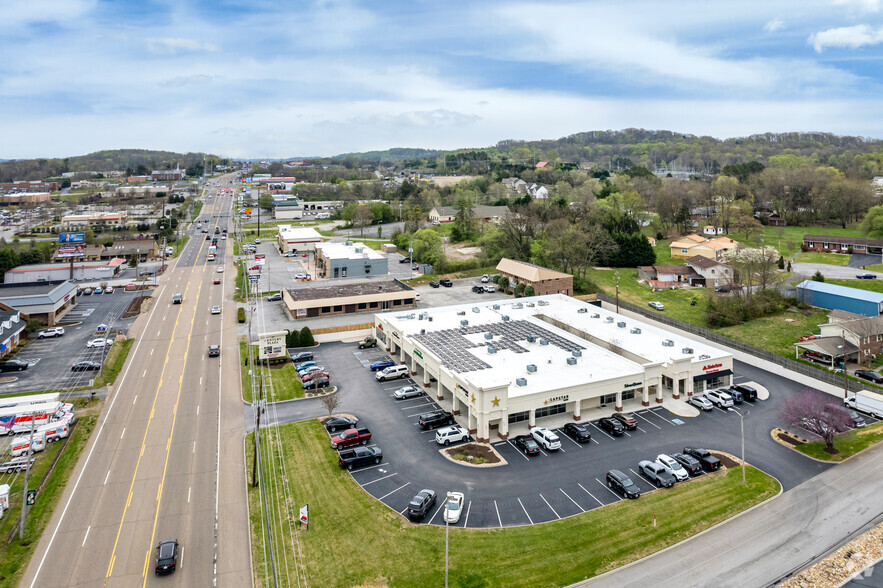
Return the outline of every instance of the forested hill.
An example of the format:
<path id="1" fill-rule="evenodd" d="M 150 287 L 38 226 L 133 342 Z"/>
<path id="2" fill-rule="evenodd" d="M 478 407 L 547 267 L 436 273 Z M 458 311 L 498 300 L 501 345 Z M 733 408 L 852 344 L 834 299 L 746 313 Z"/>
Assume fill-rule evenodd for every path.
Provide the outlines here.
<path id="1" fill-rule="evenodd" d="M 41 180 L 46 178 L 57 177 L 66 172 L 92 171 L 101 172 L 115 170 L 137 169 L 139 165 L 149 170 L 170 169 L 185 169 L 195 164 L 203 165 L 204 153 L 180 153 L 139 149 L 102 150 L 86 155 L 69 157 L 61 159 L 39 159 L 11 160 L 0 162 L 0 183 L 16 180 Z M 209 156 L 217 161 L 217 157 Z"/>
<path id="2" fill-rule="evenodd" d="M 382 162 L 397 162 L 405 160 L 418 158 L 425 159 L 437 157 L 442 151 L 418 148 L 392 148 L 384 151 L 372 151 L 356 153 L 349 153 L 337 155 L 329 159 L 351 159 Z"/>

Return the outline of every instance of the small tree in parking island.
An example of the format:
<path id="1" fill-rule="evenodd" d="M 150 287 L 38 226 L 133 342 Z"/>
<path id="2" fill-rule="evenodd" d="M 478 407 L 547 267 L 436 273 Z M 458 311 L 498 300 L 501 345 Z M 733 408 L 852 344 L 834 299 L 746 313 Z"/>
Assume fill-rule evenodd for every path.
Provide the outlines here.
<path id="1" fill-rule="evenodd" d="M 310 347 L 315 345 L 315 341 L 311 331 L 308 326 L 304 326 L 301 330 L 299 336 L 300 341 L 299 342 L 301 347 Z"/>
<path id="2" fill-rule="evenodd" d="M 848 411 L 843 408 L 834 397 L 815 390 L 807 390 L 787 399 L 780 412 L 780 416 L 791 425 L 805 429 L 821 437 L 827 445 L 825 451 L 831 454 L 838 453 L 833 444 L 834 438 L 836 434 L 851 430 L 853 423 Z"/>
<path id="3" fill-rule="evenodd" d="M 335 392 L 330 394 L 326 394 L 320 398 L 323 405 L 328 411 L 329 416 L 333 414 L 336 409 L 341 405 L 341 401 L 338 394 Z"/>

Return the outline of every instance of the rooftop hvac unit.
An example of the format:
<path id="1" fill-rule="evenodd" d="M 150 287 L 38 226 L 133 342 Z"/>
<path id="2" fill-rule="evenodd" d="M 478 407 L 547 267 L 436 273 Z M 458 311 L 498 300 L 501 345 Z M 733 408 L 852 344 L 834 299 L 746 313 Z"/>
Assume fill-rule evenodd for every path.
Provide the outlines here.
<path id="1" fill-rule="evenodd" d="M 567 364 L 573 366 L 577 365 L 577 359 L 573 357 L 571 357 L 566 359 Z"/>
<path id="2" fill-rule="evenodd" d="M 360 247 L 356 247 L 354 250 L 355 253 L 362 253 L 362 248 Z"/>
<path id="3" fill-rule="evenodd" d="M 497 353 L 497 348 L 493 346 L 489 345 L 487 348 L 489 354 L 493 354 Z"/>
<path id="4" fill-rule="evenodd" d="M 580 313 L 587 313 L 588 311 L 588 309 L 584 308 L 579 308 L 577 312 Z"/>
<path id="5" fill-rule="evenodd" d="M 526 386 L 527 382 L 526 378 L 517 378 L 516 381 L 516 385 L 522 387 Z"/>
<path id="6" fill-rule="evenodd" d="M 425 335 L 426 334 L 426 330 L 425 329 L 421 329 L 420 333 L 421 335 Z"/>
<path id="7" fill-rule="evenodd" d="M 536 341 L 536 336 L 532 335 L 528 335 L 527 337 L 527 341 L 530 343 L 535 343 Z"/>
<path id="8" fill-rule="evenodd" d="M 537 366 L 534 364 L 529 364 L 526 366 L 527 368 L 528 373 L 536 373 L 537 371 Z"/>
<path id="9" fill-rule="evenodd" d="M 581 350 L 577 349 L 572 351 L 572 356 L 575 357 L 581 357 L 582 355 L 582 354 Z"/>
<path id="10" fill-rule="evenodd" d="M 480 312 L 480 308 L 478 307 L 473 307 L 472 310 L 473 313 L 478 313 Z"/>
<path id="11" fill-rule="evenodd" d="M 507 315 L 502 315 L 502 318 L 503 322 L 508 322 L 510 319 L 511 318 Z"/>
<path id="12" fill-rule="evenodd" d="M 530 308 L 536 307 L 535 306 L 535 304 L 531 302 L 529 302 L 528 304 L 527 302 L 527 307 Z"/>
<path id="13" fill-rule="evenodd" d="M 427 319 L 430 323 L 431 322 L 433 321 L 433 317 L 432 316 L 428 316 Z"/>
<path id="14" fill-rule="evenodd" d="M 523 304 L 521 303 L 514 303 L 512 306 L 513 309 L 521 309 L 523 308 Z"/>
<path id="15" fill-rule="evenodd" d="M 459 316 L 465 316 L 465 311 L 458 311 L 457 314 Z"/>
<path id="16" fill-rule="evenodd" d="M 600 314 L 598 313 L 593 313 L 591 316 L 591 318 L 595 319 L 600 318 Z"/>
<path id="17" fill-rule="evenodd" d="M 662 345 L 668 347 L 673 347 L 675 342 L 669 339 L 667 339 L 662 341 Z"/>
<path id="18" fill-rule="evenodd" d="M 617 327 L 620 328 L 625 328 L 626 326 L 626 322 L 622 321 L 618 321 L 617 323 Z"/>
<path id="19" fill-rule="evenodd" d="M 544 338 L 540 338 L 539 343 L 541 344 L 539 345 L 545 346 L 549 344 L 549 342 L 548 340 Z"/>
<path id="20" fill-rule="evenodd" d="M 682 349 L 682 353 L 685 354 L 693 354 L 694 352 L 695 351 L 691 348 L 686 347 Z"/>
<path id="21" fill-rule="evenodd" d="M 710 359 L 710 356 L 706 354 L 703 354 L 698 357 L 699 360 L 705 360 Z"/>
<path id="22" fill-rule="evenodd" d="M 549 301 L 543 300 L 539 300 L 537 303 L 538 306 L 547 306 L 549 305 Z"/>
<path id="23" fill-rule="evenodd" d="M 637 327 L 633 327 L 635 328 L 630 329 L 630 333 L 633 334 L 641 334 L 641 329 Z"/>
<path id="24" fill-rule="evenodd" d="M 608 323 L 613 323 L 614 321 L 614 317 L 610 316 L 609 316 L 605 318 L 605 322 Z"/>
<path id="25" fill-rule="evenodd" d="M 410 313 L 410 319 L 415 319 L 416 317 L 416 313 L 412 313 L 411 315 Z"/>
<path id="26" fill-rule="evenodd" d="M 492 340 L 493 338 L 493 334 L 491 333 L 485 333 L 484 336 L 485 340 Z"/>
<path id="27" fill-rule="evenodd" d="M 493 304 L 492 309 L 494 310 L 498 310 L 500 309 L 500 305 L 498 304 Z"/>
<path id="28" fill-rule="evenodd" d="M 424 315 L 422 313 L 418 316 L 418 320 L 422 320 L 424 319 Z"/>
<path id="29" fill-rule="evenodd" d="M 468 326 L 468 320 L 461 320 L 460 323 L 461 326 Z"/>

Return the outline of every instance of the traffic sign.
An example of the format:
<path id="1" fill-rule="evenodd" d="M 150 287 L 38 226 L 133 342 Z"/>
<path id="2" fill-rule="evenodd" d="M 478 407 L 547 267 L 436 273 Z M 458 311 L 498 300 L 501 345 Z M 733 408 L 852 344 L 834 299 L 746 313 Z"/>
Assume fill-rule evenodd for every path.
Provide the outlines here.
<path id="1" fill-rule="evenodd" d="M 28 490 L 27 494 L 26 505 L 31 506 L 35 504 L 36 498 L 37 493 L 36 490 Z"/>

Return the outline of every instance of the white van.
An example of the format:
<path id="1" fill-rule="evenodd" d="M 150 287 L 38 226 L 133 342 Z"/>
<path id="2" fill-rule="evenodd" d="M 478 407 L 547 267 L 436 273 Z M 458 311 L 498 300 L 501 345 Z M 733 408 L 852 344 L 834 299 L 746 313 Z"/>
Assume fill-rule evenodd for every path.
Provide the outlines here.
<path id="1" fill-rule="evenodd" d="M 397 365 L 388 367 L 379 372 L 377 372 L 375 376 L 377 381 L 385 381 L 405 377 L 409 375 L 409 368 L 405 365 Z"/>
<path id="2" fill-rule="evenodd" d="M 331 214 L 326 212 L 322 212 L 317 214 L 316 217 L 317 220 L 322 219 L 329 219 L 331 218 Z"/>

